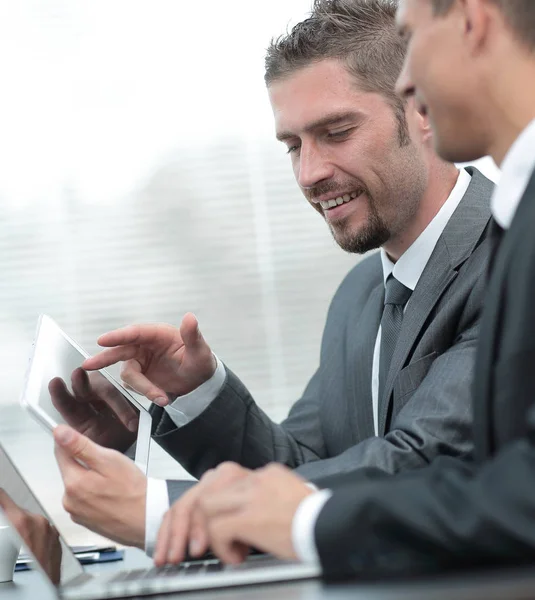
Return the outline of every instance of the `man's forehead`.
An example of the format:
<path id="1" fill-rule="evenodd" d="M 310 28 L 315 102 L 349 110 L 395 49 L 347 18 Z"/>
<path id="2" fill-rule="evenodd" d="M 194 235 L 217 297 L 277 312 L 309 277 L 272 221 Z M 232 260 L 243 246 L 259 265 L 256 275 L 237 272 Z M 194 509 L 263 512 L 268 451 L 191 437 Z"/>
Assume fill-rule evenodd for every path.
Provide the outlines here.
<path id="1" fill-rule="evenodd" d="M 378 93 L 369 91 L 366 85 L 361 85 L 354 75 L 349 72 L 347 68 L 340 63 L 331 63 L 324 61 L 306 69 L 302 69 L 268 85 L 268 94 L 276 120 L 297 117 L 300 122 L 305 115 L 315 120 L 324 116 L 328 113 L 337 113 L 351 109 L 358 109 L 365 110 L 370 105 L 375 105 Z"/>

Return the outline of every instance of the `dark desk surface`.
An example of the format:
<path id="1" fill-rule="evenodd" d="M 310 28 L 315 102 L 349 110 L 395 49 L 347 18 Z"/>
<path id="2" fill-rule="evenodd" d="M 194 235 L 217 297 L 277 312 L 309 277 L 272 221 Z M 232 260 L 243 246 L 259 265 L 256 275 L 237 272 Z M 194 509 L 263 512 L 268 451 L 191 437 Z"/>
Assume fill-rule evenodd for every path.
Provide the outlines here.
<path id="1" fill-rule="evenodd" d="M 179 597 L 183 600 L 451 600 L 535 600 L 535 568 L 518 570 L 495 570 L 490 573 L 470 576 L 455 576 L 431 579 L 417 582 L 354 583 L 325 584 L 320 581 L 304 581 L 241 587 L 229 589 L 193 592 L 149 597 L 169 600 L 174 597 Z M 0 600 L 51 600 L 56 598 L 53 590 L 49 588 L 40 573 L 31 571 L 15 573 L 14 583 L 0 584 Z M 128 550 L 124 561 L 85 567 L 90 572 L 95 573 L 126 568 L 133 568 L 151 564 L 149 560 L 142 552 L 135 550 Z"/>

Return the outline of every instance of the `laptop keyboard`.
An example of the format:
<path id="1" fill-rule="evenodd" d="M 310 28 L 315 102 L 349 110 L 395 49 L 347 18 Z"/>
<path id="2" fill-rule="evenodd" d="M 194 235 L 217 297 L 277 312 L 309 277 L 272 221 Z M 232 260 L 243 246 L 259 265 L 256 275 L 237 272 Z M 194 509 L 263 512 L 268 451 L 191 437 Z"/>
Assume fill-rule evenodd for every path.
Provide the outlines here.
<path id="1" fill-rule="evenodd" d="M 215 559 L 202 561 L 184 562 L 177 565 L 170 565 L 159 568 L 155 567 L 143 569 L 135 569 L 122 571 L 108 581 L 111 583 L 137 581 L 142 581 L 155 578 L 184 576 L 195 575 L 202 573 L 210 573 L 222 571 L 225 567 L 219 560 Z"/>

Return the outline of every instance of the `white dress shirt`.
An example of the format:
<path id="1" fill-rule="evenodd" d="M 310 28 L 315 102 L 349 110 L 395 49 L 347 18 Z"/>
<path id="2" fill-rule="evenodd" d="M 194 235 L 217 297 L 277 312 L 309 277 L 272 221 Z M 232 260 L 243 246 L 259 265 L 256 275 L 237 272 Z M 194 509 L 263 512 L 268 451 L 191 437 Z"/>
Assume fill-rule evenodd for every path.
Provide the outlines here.
<path id="1" fill-rule="evenodd" d="M 470 175 L 463 168 L 451 193 L 429 225 L 399 259 L 394 265 L 382 248 L 381 257 L 384 283 L 391 274 L 409 289 L 414 290 L 444 229 L 466 192 L 471 180 Z M 294 547 L 300 559 L 305 562 L 318 562 L 313 533 L 317 516 L 330 495 L 330 490 L 322 490 L 305 498 L 295 515 L 292 530 Z M 179 428 L 197 417 L 216 398 L 224 384 L 226 376 L 225 367 L 216 356 L 218 366 L 213 377 L 198 388 L 185 396 L 179 397 L 165 410 Z M 156 493 L 151 488 L 153 480 L 149 480 L 147 495 L 146 540 L 146 551 L 151 548 L 161 520 L 163 513 L 159 512 L 159 519 L 155 511 L 160 511 L 164 503 L 162 498 L 156 499 Z M 374 350 L 371 379 L 373 414 L 375 435 L 378 435 L 378 384 L 381 331 L 379 327 Z"/>
<path id="2" fill-rule="evenodd" d="M 523 131 L 508 151 L 501 165 L 502 171 L 500 182 L 496 188 L 491 201 L 492 213 L 497 223 L 505 229 L 509 228 L 535 167 L 535 120 L 533 120 Z"/>

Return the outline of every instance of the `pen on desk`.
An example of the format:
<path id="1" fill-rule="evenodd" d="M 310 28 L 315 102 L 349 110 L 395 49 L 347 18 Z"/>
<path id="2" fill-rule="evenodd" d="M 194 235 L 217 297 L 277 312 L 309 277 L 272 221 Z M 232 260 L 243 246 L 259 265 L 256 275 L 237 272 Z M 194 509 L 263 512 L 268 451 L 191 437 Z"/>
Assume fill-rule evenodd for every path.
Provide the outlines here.
<path id="1" fill-rule="evenodd" d="M 102 553 L 98 552 L 87 552 L 85 553 L 80 553 L 76 554 L 76 558 L 80 560 L 90 561 L 95 562 L 99 560 Z"/>
<path id="2" fill-rule="evenodd" d="M 117 546 L 107 546 L 89 545 L 83 546 L 71 546 L 71 550 L 76 554 L 88 552 L 112 552 L 117 550 Z"/>

